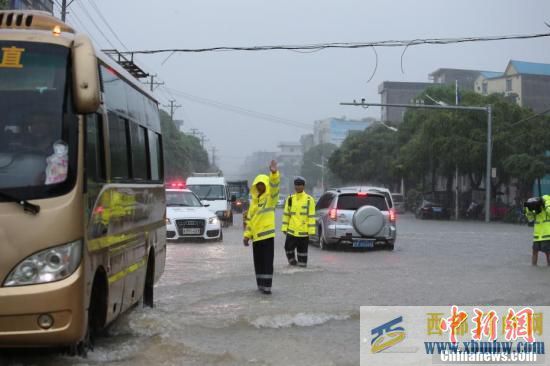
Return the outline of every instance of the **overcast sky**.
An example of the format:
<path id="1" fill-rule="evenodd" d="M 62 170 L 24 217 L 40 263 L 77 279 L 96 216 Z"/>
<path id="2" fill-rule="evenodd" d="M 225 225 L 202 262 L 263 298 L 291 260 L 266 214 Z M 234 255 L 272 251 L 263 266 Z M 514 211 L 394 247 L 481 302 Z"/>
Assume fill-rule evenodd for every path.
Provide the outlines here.
<path id="1" fill-rule="evenodd" d="M 378 85 L 384 81 L 428 81 L 428 73 L 442 67 L 503 71 L 510 59 L 550 63 L 550 38 L 541 39 L 453 45 L 409 47 L 404 57 L 404 74 L 401 70 L 401 49 L 378 48 L 378 68 L 372 80 L 367 83 L 374 69 L 375 57 L 372 49 L 328 50 L 307 54 L 285 51 L 175 54 L 167 60 L 167 54 L 140 56 L 139 63 L 147 72 L 156 73 L 169 89 L 159 88 L 155 93 L 163 104 L 173 97 L 183 106 L 175 112 L 176 119 L 184 119 L 186 129 L 197 128 L 207 135 L 209 149 L 215 146 L 221 169 L 234 176 L 245 156 L 257 150 L 275 150 L 279 141 L 297 141 L 302 134 L 311 133 L 312 129 L 295 127 L 229 111 L 222 104 L 275 116 L 307 126 L 320 119 L 345 116 L 349 118 L 380 117 L 380 110 L 338 106 L 340 102 L 364 98 L 369 101 L 379 102 Z M 410 1 L 406 0 L 284 0 L 272 1 L 250 0 L 165 0 L 159 1 L 129 0 L 75 0 L 70 8 L 69 21 L 82 31 L 90 32 L 101 48 L 124 48 L 105 25 L 92 2 L 129 50 L 169 48 L 199 48 L 217 46 L 245 46 L 339 42 L 358 42 L 428 38 L 517 34 L 550 32 L 544 21 L 550 23 L 550 0 L 469 0 L 453 1 L 431 0 Z M 110 39 L 112 46 L 107 42 L 97 27 Z"/>

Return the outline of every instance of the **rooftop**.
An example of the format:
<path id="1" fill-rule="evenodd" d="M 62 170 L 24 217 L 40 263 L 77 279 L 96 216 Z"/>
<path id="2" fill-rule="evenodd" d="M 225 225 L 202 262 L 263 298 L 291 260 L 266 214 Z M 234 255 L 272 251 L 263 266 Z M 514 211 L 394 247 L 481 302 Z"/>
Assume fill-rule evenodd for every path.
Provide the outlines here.
<path id="1" fill-rule="evenodd" d="M 514 67 L 518 74 L 522 74 L 541 75 L 550 76 L 550 64 L 538 63 L 529 62 L 523 61 L 511 60 L 509 64 Z"/>

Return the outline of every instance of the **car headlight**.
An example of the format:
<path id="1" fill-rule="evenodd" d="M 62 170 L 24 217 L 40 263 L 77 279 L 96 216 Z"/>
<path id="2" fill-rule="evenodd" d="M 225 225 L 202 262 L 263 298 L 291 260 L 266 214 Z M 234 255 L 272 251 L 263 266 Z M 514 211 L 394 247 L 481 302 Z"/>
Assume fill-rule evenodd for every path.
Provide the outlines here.
<path id="1" fill-rule="evenodd" d="M 219 221 L 217 217 L 212 217 L 208 219 L 208 224 L 218 224 Z"/>
<path id="2" fill-rule="evenodd" d="M 166 218 L 166 225 L 167 225 L 171 224 L 171 220 L 168 218 Z"/>
<path id="3" fill-rule="evenodd" d="M 77 268 L 81 262 L 82 252 L 82 241 L 78 240 L 73 242 L 45 250 L 32 255 L 28 257 L 18 264 L 10 273 L 5 281 L 4 286 L 7 287 L 45 283 L 58 281 L 69 277 Z"/>

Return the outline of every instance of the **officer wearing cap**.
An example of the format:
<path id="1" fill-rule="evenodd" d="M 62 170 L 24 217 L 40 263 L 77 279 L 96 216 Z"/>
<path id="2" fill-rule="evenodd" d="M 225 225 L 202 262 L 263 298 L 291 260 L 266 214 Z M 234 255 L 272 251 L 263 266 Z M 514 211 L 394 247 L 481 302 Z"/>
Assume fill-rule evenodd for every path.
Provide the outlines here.
<path id="1" fill-rule="evenodd" d="M 282 231 L 286 234 L 285 249 L 287 258 L 290 265 L 297 265 L 303 267 L 307 267 L 309 236 L 315 235 L 315 204 L 314 199 L 304 191 L 306 180 L 300 176 L 294 178 L 295 193 L 291 195 L 286 199 L 284 209 Z"/>

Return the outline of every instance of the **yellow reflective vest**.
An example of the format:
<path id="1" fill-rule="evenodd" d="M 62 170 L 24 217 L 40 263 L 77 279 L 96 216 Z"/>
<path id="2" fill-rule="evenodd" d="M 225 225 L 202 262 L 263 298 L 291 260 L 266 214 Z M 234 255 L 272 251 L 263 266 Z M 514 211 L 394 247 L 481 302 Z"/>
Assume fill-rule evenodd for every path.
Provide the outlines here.
<path id="1" fill-rule="evenodd" d="M 252 239 L 253 242 L 275 237 L 275 209 L 279 198 L 280 172 L 276 172 L 269 175 L 258 175 L 254 181 L 250 191 L 252 197 L 246 218 L 246 225 L 244 237 Z M 266 185 L 266 191 L 259 197 L 258 192 L 255 185 L 261 182 Z"/>
<path id="2" fill-rule="evenodd" d="M 304 192 L 293 194 L 286 199 L 284 209 L 282 231 L 296 237 L 305 237 L 315 235 L 316 222 L 315 217 L 315 203 L 313 198 Z"/>
<path id="3" fill-rule="evenodd" d="M 537 214 L 526 209 L 525 213 L 527 217 L 530 221 L 534 220 L 535 221 L 533 237 L 533 242 L 544 241 L 550 241 L 550 195 L 544 195 L 543 198 L 545 206 L 541 212 Z"/>

